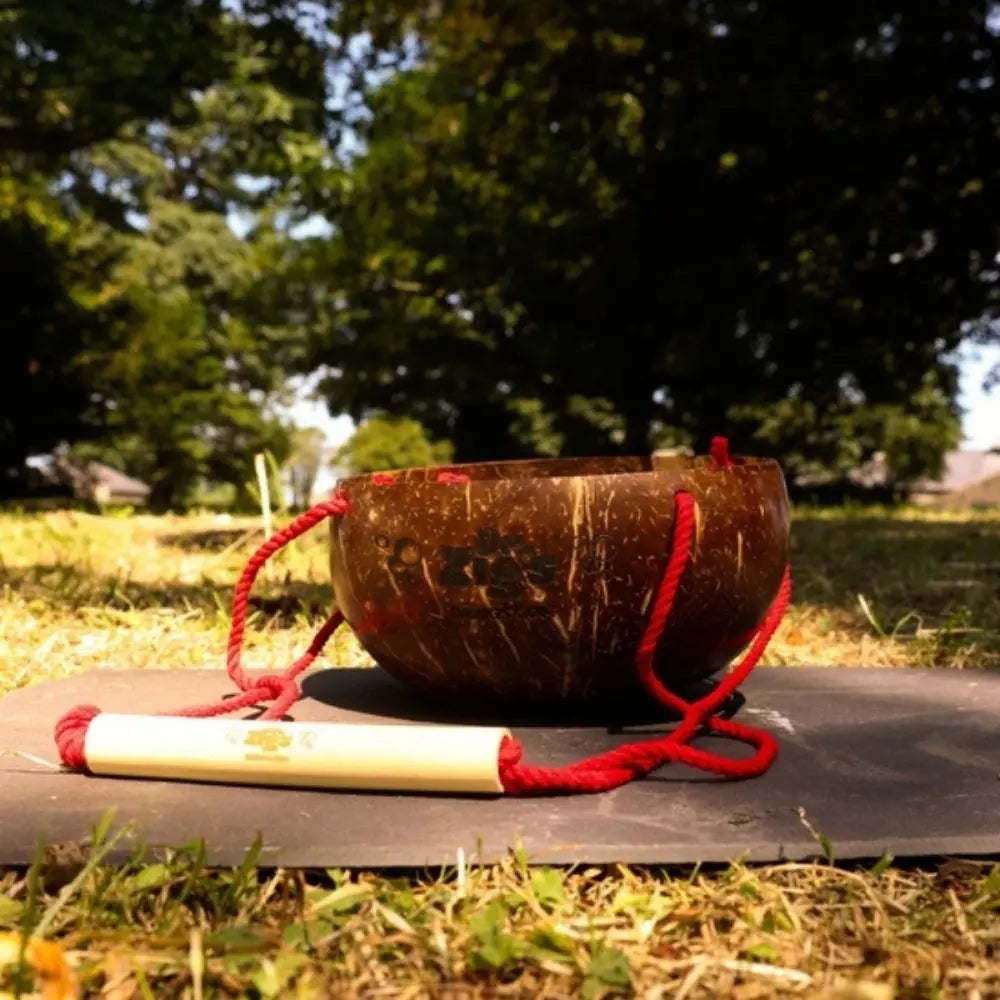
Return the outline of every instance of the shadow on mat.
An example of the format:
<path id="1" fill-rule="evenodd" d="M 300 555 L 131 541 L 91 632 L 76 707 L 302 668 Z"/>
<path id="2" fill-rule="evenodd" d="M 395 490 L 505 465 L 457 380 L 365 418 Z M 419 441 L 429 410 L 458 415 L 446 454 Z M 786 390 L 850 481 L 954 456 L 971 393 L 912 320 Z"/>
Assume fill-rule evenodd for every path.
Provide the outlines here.
<path id="1" fill-rule="evenodd" d="M 409 688 L 378 668 L 338 668 L 309 674 L 301 684 L 303 696 L 333 707 L 410 722 L 539 728 L 606 728 L 608 732 L 645 738 L 662 733 L 664 725 L 676 722 L 679 716 L 650 699 L 613 702 L 603 701 L 571 707 L 547 705 L 530 706 L 491 699 L 488 705 L 477 699 L 434 696 Z M 746 699 L 737 692 L 725 701 L 721 715 L 730 717 L 740 710 Z M 682 692 L 683 697 L 692 700 L 702 696 L 714 688 L 714 682 L 703 682 Z"/>
<path id="2" fill-rule="evenodd" d="M 726 811 L 739 804 L 731 825 L 755 823 L 769 816 L 805 805 L 810 818 L 822 817 L 822 829 L 841 840 L 859 837 L 888 807 L 914 827 L 912 837 L 995 828 L 995 811 L 1000 805 L 1000 759 L 996 747 L 996 721 L 1000 716 L 1000 678 L 989 675 L 974 678 L 953 670 L 763 669 L 750 678 L 746 693 L 727 706 L 728 714 L 773 732 L 780 740 L 779 760 L 763 779 L 736 783 L 677 764 L 664 766 L 633 785 L 628 796 L 657 796 L 687 786 L 719 785 Z M 526 761 L 536 764 L 564 765 L 627 742 L 663 734 L 671 723 L 657 706 L 632 707 L 626 726 L 608 707 L 575 714 L 479 706 L 418 696 L 376 668 L 320 671 L 304 680 L 304 695 L 332 707 L 407 721 L 511 726 L 524 741 Z M 696 740 L 698 747 L 726 756 L 745 757 L 750 750 L 726 739 L 703 735 Z M 645 824 L 661 822 L 640 809 L 635 818 Z M 617 821 L 627 820 L 619 804 L 613 808 Z"/>

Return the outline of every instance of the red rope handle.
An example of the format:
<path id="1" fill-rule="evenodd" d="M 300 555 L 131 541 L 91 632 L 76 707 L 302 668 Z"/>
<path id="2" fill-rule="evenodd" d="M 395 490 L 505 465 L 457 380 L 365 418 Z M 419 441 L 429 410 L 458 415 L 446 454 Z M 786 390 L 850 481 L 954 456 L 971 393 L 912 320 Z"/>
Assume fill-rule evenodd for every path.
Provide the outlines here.
<path id="1" fill-rule="evenodd" d="M 777 741 L 768 733 L 737 722 L 716 717 L 714 713 L 754 668 L 782 618 L 790 599 L 790 572 L 786 569 L 776 597 L 743 658 L 708 695 L 691 704 L 668 690 L 656 676 L 652 662 L 672 610 L 681 579 L 688 565 L 696 512 L 695 501 L 683 490 L 675 496 L 675 518 L 670 553 L 645 632 L 636 653 L 636 671 L 645 688 L 663 704 L 683 714 L 681 724 L 665 737 L 625 745 L 564 767 L 537 767 L 523 764 L 521 743 L 511 738 L 501 744 L 498 763 L 501 783 L 508 794 L 520 795 L 565 792 L 594 792 L 616 788 L 672 760 L 731 779 L 761 775 L 777 757 Z M 319 629 L 305 653 L 283 672 L 250 680 L 241 664 L 250 592 L 263 565 L 279 550 L 327 518 L 344 516 L 350 504 L 340 491 L 329 500 L 316 505 L 260 546 L 248 561 L 234 589 L 231 624 L 227 649 L 227 673 L 241 692 L 227 701 L 185 708 L 167 714 L 192 717 L 219 716 L 271 701 L 261 718 L 278 719 L 302 696 L 297 679 L 314 661 L 343 619 L 337 611 Z M 55 740 L 63 763 L 72 769 L 86 769 L 85 742 L 89 722 L 101 712 L 96 706 L 82 705 L 68 711 L 56 725 Z M 726 758 L 688 745 L 701 728 L 751 745 L 755 752 L 747 759 Z M 715 438 L 710 452 L 717 466 L 732 467 L 725 438 Z M 436 480 L 443 484 L 464 484 L 470 480 L 464 473 L 441 472 Z M 392 474 L 378 474 L 372 478 L 377 486 L 391 486 L 397 481 Z"/>
<path id="2" fill-rule="evenodd" d="M 735 721 L 717 718 L 714 713 L 745 679 L 760 658 L 781 621 L 789 601 L 791 589 L 790 570 L 786 567 L 777 595 L 743 658 L 708 695 L 691 704 L 668 690 L 656 676 L 653 667 L 654 654 L 671 613 L 681 577 L 688 564 L 695 517 L 695 502 L 689 493 L 679 492 L 675 498 L 676 511 L 671 551 L 647 626 L 636 654 L 636 670 L 646 689 L 660 702 L 683 714 L 682 722 L 667 736 L 625 745 L 564 767 L 538 767 L 522 763 L 523 748 L 516 739 L 505 740 L 500 753 L 500 780 L 506 792 L 517 795 L 597 792 L 612 789 L 642 776 L 672 760 L 731 779 L 756 777 L 768 769 L 778 754 L 778 743 L 771 734 Z M 728 758 L 687 745 L 703 726 L 709 731 L 748 744 L 756 750 L 748 759 Z"/>
<path id="3" fill-rule="evenodd" d="M 249 559 L 234 589 L 230 630 L 227 648 L 227 673 L 241 693 L 225 701 L 189 707 L 161 714 L 195 717 L 210 717 L 227 714 L 267 702 L 273 702 L 262 714 L 263 719 L 280 719 L 302 694 L 296 679 L 314 662 L 343 619 L 339 611 L 332 614 L 317 632 L 305 653 L 282 673 L 264 675 L 253 680 L 248 677 L 240 662 L 247 618 L 250 592 L 263 565 L 279 550 L 329 517 L 344 516 L 349 506 L 346 496 L 338 492 L 331 499 L 320 503 L 298 517 L 260 546 Z M 70 710 L 57 723 L 55 731 L 56 744 L 63 763 L 72 769 L 86 769 L 85 742 L 87 728 L 100 709 L 92 705 L 81 705 Z"/>

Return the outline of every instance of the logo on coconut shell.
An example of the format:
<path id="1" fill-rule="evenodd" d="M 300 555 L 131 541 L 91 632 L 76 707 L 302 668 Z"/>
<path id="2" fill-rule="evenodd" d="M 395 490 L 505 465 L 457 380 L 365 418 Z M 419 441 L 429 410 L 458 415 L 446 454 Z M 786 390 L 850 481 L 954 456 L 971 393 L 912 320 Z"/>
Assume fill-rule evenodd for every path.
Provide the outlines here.
<path id="1" fill-rule="evenodd" d="M 444 562 L 437 576 L 438 583 L 445 588 L 483 587 L 488 598 L 496 600 L 512 600 L 524 596 L 530 588 L 545 589 L 552 587 L 556 581 L 557 560 L 555 556 L 538 552 L 520 533 L 500 534 L 495 528 L 478 528 L 474 541 L 465 546 L 441 546 L 438 551 Z"/>

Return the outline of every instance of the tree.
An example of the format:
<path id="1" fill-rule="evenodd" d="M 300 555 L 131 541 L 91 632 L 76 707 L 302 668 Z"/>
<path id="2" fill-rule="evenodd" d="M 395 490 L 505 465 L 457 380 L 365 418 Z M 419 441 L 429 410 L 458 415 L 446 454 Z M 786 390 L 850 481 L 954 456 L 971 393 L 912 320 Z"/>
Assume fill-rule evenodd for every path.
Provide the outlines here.
<path id="1" fill-rule="evenodd" d="M 386 470 L 447 464 L 451 461 L 453 451 L 450 441 L 430 441 L 423 427 L 412 418 L 374 414 L 361 423 L 348 440 L 339 448 L 334 457 L 334 464 L 342 468 L 350 475 Z"/>
<path id="2" fill-rule="evenodd" d="M 105 0 L 99 5 L 66 3 L 62 0 L 14 0 L 5 4 L 0 27 L 0 151 L 56 158 L 114 138 L 121 127 L 138 120 L 161 120 L 177 114 L 198 88 L 208 85 L 225 72 L 225 49 L 218 43 L 223 14 L 220 0 Z"/>
<path id="3" fill-rule="evenodd" d="M 87 380 L 76 361 L 88 341 L 87 315 L 75 299 L 68 271 L 73 254 L 72 240 L 41 185 L 31 179 L 21 184 L 0 173 L 0 243 L 5 264 L 0 270 L 0 328 L 3 332 L 4 362 L 0 367 L 0 495 L 13 487 L 27 456 L 67 437 L 84 437 L 99 430 L 90 404 Z"/>
<path id="4" fill-rule="evenodd" d="M 568 453 L 642 451 L 659 442 L 703 444 L 712 431 L 729 431 L 738 447 L 779 452 L 790 472 L 848 467 L 883 449 L 900 477 L 929 471 L 958 434 L 952 350 L 967 337 L 995 338 L 1000 171 L 997 32 L 985 5 L 848 1 L 826 10 L 782 0 L 712 0 L 502 4 L 486 0 L 440 5 L 343 5 L 334 27 L 341 38 L 369 37 L 352 78 L 370 115 L 355 122 L 360 138 L 331 211 L 337 225 L 332 241 L 313 241 L 302 264 L 303 284 L 330 276 L 329 308 L 314 315 L 312 362 L 331 366 L 325 389 L 332 408 L 361 418 L 376 408 L 411 416 L 454 444 L 460 460 L 557 449 Z"/>
<path id="5" fill-rule="evenodd" d="M 286 429 L 268 414 L 268 404 L 280 389 L 296 332 L 273 308 L 266 276 L 280 265 L 291 228 L 311 211 L 299 189 L 324 157 L 325 69 L 320 47 L 293 4 L 255 0 L 240 4 L 120 0 L 67 12 L 62 4 L 34 0 L 7 13 L 0 29 L 0 80 L 12 83 L 0 96 L 0 251 L 30 269 L 30 276 L 8 272 L 5 306 L 16 345 L 15 364 L 4 372 L 0 451 L 8 492 L 17 488 L 27 454 L 87 439 L 87 451 L 150 481 L 154 509 L 181 506 L 201 479 L 223 481 L 242 489 L 250 476 L 253 453 L 266 448 L 281 460 L 290 448 Z M 235 216 L 248 231 L 239 239 L 228 224 Z"/>
<path id="6" fill-rule="evenodd" d="M 144 237 L 128 240 L 127 251 L 110 276 L 114 288 L 107 306 L 115 315 L 118 348 L 101 352 L 101 370 L 92 374 L 92 388 L 101 394 L 105 408 L 106 448 L 125 467 L 151 483 L 150 506 L 157 511 L 183 506 L 201 478 L 243 486 L 252 478 L 251 455 L 269 449 L 280 462 L 289 453 L 289 432 L 264 412 L 262 404 L 281 376 L 267 360 L 267 337 L 249 326 L 241 310 L 241 299 L 256 273 L 253 248 L 235 237 L 221 217 L 200 213 L 187 204 L 162 201 L 152 207 Z"/>

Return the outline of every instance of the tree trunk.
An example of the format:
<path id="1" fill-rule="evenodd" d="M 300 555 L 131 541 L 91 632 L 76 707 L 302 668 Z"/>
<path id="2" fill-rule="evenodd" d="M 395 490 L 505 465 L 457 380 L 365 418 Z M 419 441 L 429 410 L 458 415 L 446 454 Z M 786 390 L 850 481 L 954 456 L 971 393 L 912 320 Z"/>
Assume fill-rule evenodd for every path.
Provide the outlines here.
<path id="1" fill-rule="evenodd" d="M 626 414 L 626 429 L 622 449 L 626 455 L 644 456 L 649 454 L 650 446 L 651 408 L 647 408 L 643 411 Z"/>
<path id="2" fill-rule="evenodd" d="M 171 510 L 175 497 L 174 484 L 169 476 L 160 476 L 152 482 L 147 503 L 151 512 L 157 514 L 163 514 Z"/>
<path id="3" fill-rule="evenodd" d="M 451 437 L 456 462 L 471 462 L 510 459 L 528 457 L 523 446 L 516 442 L 511 433 L 511 415 L 501 403 L 485 401 L 481 402 L 469 402 L 461 404 Z"/>
<path id="4" fill-rule="evenodd" d="M 622 412 L 625 423 L 625 435 L 622 445 L 622 453 L 631 456 L 645 456 L 650 454 L 650 434 L 656 407 L 652 397 L 657 386 L 650 383 L 649 374 L 653 367 L 651 362 L 642 369 L 633 366 L 634 375 L 630 383 L 634 387 Z"/>

